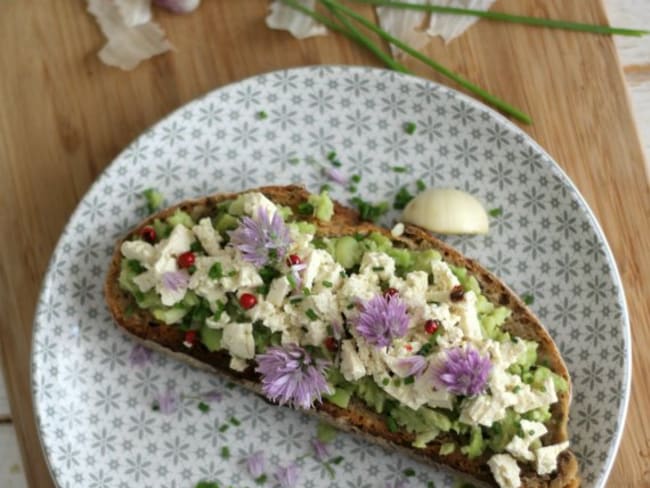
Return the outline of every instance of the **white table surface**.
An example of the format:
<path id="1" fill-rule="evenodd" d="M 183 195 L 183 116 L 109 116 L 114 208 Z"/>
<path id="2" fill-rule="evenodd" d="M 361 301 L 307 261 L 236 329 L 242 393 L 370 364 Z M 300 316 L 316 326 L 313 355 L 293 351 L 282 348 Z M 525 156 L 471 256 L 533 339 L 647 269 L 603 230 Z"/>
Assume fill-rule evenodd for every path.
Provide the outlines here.
<path id="1" fill-rule="evenodd" d="M 650 36 L 643 38 L 627 38 L 619 37 L 615 40 L 624 70 L 641 140 L 645 149 L 647 174 L 650 175 L 650 96 Z M 2 361 L 0 361 L 0 488 L 23 488 L 27 486 L 23 472 L 18 444 L 12 422 L 2 368 Z M 628 27 L 647 28 L 650 24 L 650 10 L 647 0 L 605 0 L 612 25 Z"/>

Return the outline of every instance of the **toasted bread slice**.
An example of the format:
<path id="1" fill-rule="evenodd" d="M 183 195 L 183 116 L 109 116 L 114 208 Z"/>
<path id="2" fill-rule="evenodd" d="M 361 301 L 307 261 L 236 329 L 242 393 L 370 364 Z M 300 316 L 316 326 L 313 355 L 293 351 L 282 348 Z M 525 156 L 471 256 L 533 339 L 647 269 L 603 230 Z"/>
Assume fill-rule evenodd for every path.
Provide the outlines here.
<path id="1" fill-rule="evenodd" d="M 539 358 L 555 373 L 569 381 L 568 371 L 555 344 L 540 322 L 516 294 L 501 281 L 475 261 L 468 258 L 419 227 L 406 225 L 404 234 L 396 238 L 386 229 L 360 220 L 356 211 L 334 202 L 334 216 L 329 223 L 312 219 L 320 236 L 338 236 L 377 231 L 401 246 L 414 249 L 436 249 L 448 263 L 466 268 L 478 281 L 484 294 L 492 303 L 506 306 L 513 312 L 502 328 L 514 336 L 537 342 Z M 229 368 L 230 355 L 224 351 L 209 352 L 205 347 L 186 348 L 183 344 L 184 334 L 179 328 L 158 322 L 147 310 L 137 308 L 131 294 L 121 289 L 118 283 L 121 263 L 120 241 L 116 247 L 105 283 L 105 296 L 110 311 L 117 325 L 125 332 L 148 347 L 163 352 L 197 367 L 215 372 L 262 396 L 259 377 L 252 366 L 240 373 Z M 443 456 L 438 453 L 442 444 L 454 440 L 453 433 L 443 435 L 423 448 L 412 447 L 414 435 L 403 432 L 391 432 L 382 416 L 376 413 L 360 401 L 353 399 L 348 407 L 344 409 L 326 401 L 315 406 L 310 412 L 340 429 L 356 433 L 371 441 L 402 452 L 427 463 L 445 465 L 485 481 L 495 483 L 487 464 L 488 454 L 471 459 L 457 451 Z M 557 470 L 550 475 L 538 476 L 532 464 L 521 463 L 521 482 L 523 487 L 575 487 L 580 485 L 577 460 L 571 450 L 565 450 L 558 458 Z M 233 193 L 224 193 L 182 203 L 150 216 L 128 235 L 138 233 L 157 218 L 167 218 L 180 208 L 196 219 L 213 214 L 218 203 L 238 197 Z M 571 395 L 570 385 L 568 392 L 558 394 L 558 401 L 551 406 L 552 418 L 547 424 L 548 432 L 543 439 L 545 445 L 559 443 L 568 439 L 567 425 Z M 309 194 L 302 186 L 270 186 L 252 190 L 260 192 L 276 204 L 291 207 L 295 212 L 298 205 L 306 200 Z"/>

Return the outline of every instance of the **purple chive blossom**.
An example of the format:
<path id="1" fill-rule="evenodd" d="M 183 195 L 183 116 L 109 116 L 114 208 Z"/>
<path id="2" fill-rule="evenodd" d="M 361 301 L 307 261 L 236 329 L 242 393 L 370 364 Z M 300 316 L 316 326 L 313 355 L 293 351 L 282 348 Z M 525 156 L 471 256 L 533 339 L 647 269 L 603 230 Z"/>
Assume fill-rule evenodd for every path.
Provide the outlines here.
<path id="1" fill-rule="evenodd" d="M 271 347 L 267 349 L 266 353 L 257 355 L 256 360 L 258 364 L 256 371 L 262 375 L 262 388 L 264 393 L 268 398 L 281 404 L 288 404 L 292 406 L 307 409 L 311 407 L 315 400 L 321 401 L 321 394 L 330 392 L 325 376 L 325 370 L 330 364 L 326 361 L 312 358 L 307 351 L 295 344 L 288 344 L 281 347 Z"/>
<path id="2" fill-rule="evenodd" d="M 377 347 L 384 347 L 389 345 L 394 338 L 401 337 L 406 333 L 409 321 L 406 304 L 396 295 L 386 295 L 378 294 L 361 306 L 361 312 L 356 327 L 357 332 L 363 336 L 370 343 Z"/>
<path id="3" fill-rule="evenodd" d="M 187 271 L 183 270 L 177 271 L 165 272 L 162 276 L 162 283 L 163 287 L 174 292 L 182 289 L 186 288 L 189 282 L 190 277 Z"/>
<path id="4" fill-rule="evenodd" d="M 256 479 L 260 477 L 264 473 L 265 463 L 264 453 L 261 451 L 257 451 L 245 459 L 248 471 L 251 476 Z"/>
<path id="5" fill-rule="evenodd" d="M 326 168 L 324 171 L 326 177 L 333 182 L 343 186 L 347 185 L 348 179 L 341 171 L 336 168 Z"/>
<path id="6" fill-rule="evenodd" d="M 137 343 L 133 348 L 129 356 L 129 359 L 131 366 L 136 366 L 141 367 L 149 363 L 152 354 L 151 350 Z"/>
<path id="7" fill-rule="evenodd" d="M 424 372 L 428 365 L 427 360 L 423 356 L 415 355 L 410 357 L 398 360 L 397 365 L 400 375 L 404 377 L 413 376 L 420 376 Z"/>
<path id="8" fill-rule="evenodd" d="M 276 480 L 282 488 L 293 488 L 297 486 L 299 475 L 299 467 L 295 464 L 292 463 L 284 467 L 280 467 L 276 472 L 274 476 Z"/>
<path id="9" fill-rule="evenodd" d="M 157 396 L 154 402 L 154 408 L 164 414 L 168 415 L 174 413 L 178 409 L 180 402 L 180 398 L 178 394 L 172 391 L 168 390 L 166 392 L 158 395 Z"/>
<path id="10" fill-rule="evenodd" d="M 435 376 L 438 383 L 450 392 L 458 395 L 473 396 L 482 393 L 486 386 L 488 377 L 492 367 L 489 356 L 482 357 L 478 351 L 470 346 L 464 349 L 460 348 L 455 348 L 448 351 L 444 361 L 437 370 Z"/>
<path id="11" fill-rule="evenodd" d="M 244 215 L 238 228 L 229 233 L 231 244 L 241 252 L 244 259 L 258 267 L 266 265 L 269 261 L 280 260 L 284 259 L 291 241 L 289 230 L 279 213 L 275 212 L 271 218 L 265 208 L 259 207 L 256 220 Z"/>
<path id="12" fill-rule="evenodd" d="M 311 444 L 314 451 L 314 455 L 316 459 L 322 462 L 326 460 L 330 455 L 326 444 L 318 439 L 316 438 L 311 440 Z"/>
<path id="13" fill-rule="evenodd" d="M 290 270 L 291 275 L 294 283 L 295 283 L 295 290 L 302 290 L 302 277 L 300 272 L 305 269 L 307 265 L 304 263 L 299 263 L 297 264 L 291 265 Z"/>

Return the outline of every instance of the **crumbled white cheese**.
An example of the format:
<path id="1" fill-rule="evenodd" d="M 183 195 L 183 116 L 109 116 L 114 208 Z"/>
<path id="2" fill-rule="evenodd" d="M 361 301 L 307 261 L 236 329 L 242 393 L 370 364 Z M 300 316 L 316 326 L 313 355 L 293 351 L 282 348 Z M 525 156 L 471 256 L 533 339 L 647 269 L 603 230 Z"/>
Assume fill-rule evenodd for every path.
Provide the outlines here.
<path id="1" fill-rule="evenodd" d="M 387 280 L 395 274 L 395 264 L 394 259 L 382 252 L 366 252 L 362 258 L 360 266 L 360 274 L 375 274 L 382 280 Z"/>
<path id="2" fill-rule="evenodd" d="M 226 325 L 230 323 L 231 321 L 229 314 L 224 311 L 220 314 L 219 320 L 215 320 L 214 317 L 208 317 L 205 322 L 207 327 L 214 329 L 223 329 Z"/>
<path id="3" fill-rule="evenodd" d="M 267 301 L 277 307 L 281 307 L 287 294 L 291 291 L 291 286 L 288 280 L 284 275 L 273 280 L 270 285 L 269 291 L 266 298 Z"/>
<path id="4" fill-rule="evenodd" d="M 324 290 L 330 289 L 329 290 L 334 291 L 339 288 L 343 281 L 342 274 L 344 271 L 343 266 L 333 261 L 331 262 L 326 262 L 322 263 L 318 270 L 318 272 L 312 286 L 314 292 L 319 293 Z"/>
<path id="5" fill-rule="evenodd" d="M 449 293 L 454 287 L 460 284 L 459 280 L 453 273 L 449 267 L 448 264 L 441 260 L 433 260 L 431 263 L 431 271 L 433 275 L 433 284 L 429 288 L 427 292 L 427 300 L 430 300 L 440 302 L 447 302 L 449 299 Z"/>
<path id="6" fill-rule="evenodd" d="M 379 375 L 375 375 L 375 380 L 382 389 L 401 403 L 415 410 L 425 405 L 450 409 L 453 407 L 453 397 L 448 392 L 444 391 L 434 390 L 431 376 L 426 373 L 416 378 L 414 383 L 407 384 L 402 381 L 397 387 L 393 381 L 385 383 Z"/>
<path id="7" fill-rule="evenodd" d="M 152 271 L 146 271 L 133 278 L 133 282 L 138 286 L 139 290 L 144 293 L 148 291 L 156 286 L 157 278 L 156 274 Z"/>
<path id="8" fill-rule="evenodd" d="M 537 461 L 536 468 L 537 473 L 541 475 L 549 474 L 556 470 L 557 466 L 557 458 L 560 453 L 569 447 L 569 442 L 566 441 L 561 443 L 542 447 L 535 450 L 535 456 Z"/>
<path id="9" fill-rule="evenodd" d="M 523 419 L 520 422 L 521 429 L 523 433 L 523 436 L 515 435 L 507 445 L 505 449 L 515 457 L 522 460 L 531 461 L 535 460 L 535 456 L 530 450 L 530 444 L 547 432 L 547 429 L 543 423 L 530 421 Z"/>
<path id="10" fill-rule="evenodd" d="M 204 297 L 211 304 L 220 301 L 225 304 L 226 300 L 225 291 L 217 279 L 210 278 L 209 271 L 215 263 L 221 263 L 220 257 L 211 257 L 201 256 L 196 258 L 195 263 L 195 272 L 191 275 L 188 288 L 194 291 L 198 296 Z"/>
<path id="11" fill-rule="evenodd" d="M 381 352 L 377 350 L 374 346 L 369 345 L 363 338 L 357 337 L 356 339 L 359 357 L 366 368 L 368 374 L 379 375 L 386 373 L 389 370 L 383 360 Z"/>
<path id="12" fill-rule="evenodd" d="M 391 236 L 395 238 L 402 236 L 405 230 L 405 227 L 403 223 L 399 222 L 391 229 Z"/>
<path id="13" fill-rule="evenodd" d="M 472 426 L 481 425 L 489 427 L 495 422 L 502 419 L 506 416 L 506 408 L 498 399 L 486 394 L 484 394 L 464 401 L 459 419 L 462 422 Z"/>
<path id="14" fill-rule="evenodd" d="M 304 344 L 316 346 L 319 346 L 323 344 L 323 342 L 327 336 L 327 324 L 321 320 L 307 320 L 304 326 L 305 332 L 302 340 Z"/>
<path id="15" fill-rule="evenodd" d="M 470 340 L 478 342 L 482 340 L 483 336 L 476 308 L 476 296 L 473 291 L 469 291 L 464 294 L 463 300 L 454 304 L 452 308 L 460 317 L 460 325 L 466 338 Z"/>
<path id="16" fill-rule="evenodd" d="M 136 260 L 145 266 L 151 266 L 154 262 L 156 258 L 156 252 L 154 246 L 146 242 L 137 240 L 135 241 L 126 241 L 121 244 L 121 254 L 128 259 Z"/>
<path id="17" fill-rule="evenodd" d="M 428 284 L 428 274 L 423 271 L 412 271 L 407 274 L 405 280 L 404 284 L 401 288 L 397 288 L 399 292 L 400 297 L 407 303 L 410 308 L 423 307 L 426 305 L 426 301 Z"/>
<path id="18" fill-rule="evenodd" d="M 222 238 L 218 231 L 214 227 L 210 218 L 207 217 L 200 220 L 198 225 L 195 225 L 192 229 L 192 231 L 198 239 L 208 255 L 213 256 L 221 254 L 221 246 Z"/>
<path id="19" fill-rule="evenodd" d="M 321 319 L 326 320 L 330 322 L 334 320 L 341 319 L 336 297 L 330 290 L 325 290 L 317 294 L 311 294 L 306 301 L 313 306 L 313 308 L 317 313 Z"/>
<path id="20" fill-rule="evenodd" d="M 521 486 L 520 473 L 520 469 L 515 459 L 511 456 L 507 454 L 496 454 L 489 459 L 487 463 L 495 480 L 498 484 L 500 488 L 517 488 Z"/>
<path id="21" fill-rule="evenodd" d="M 521 386 L 517 394 L 517 402 L 513 407 L 516 413 L 524 413 L 557 402 L 557 397 L 554 384 L 553 379 L 549 377 L 544 381 L 543 390 L 536 390 L 525 384 Z"/>
<path id="22" fill-rule="evenodd" d="M 306 288 L 311 289 L 315 279 L 319 272 L 322 266 L 334 264 L 333 258 L 327 251 L 319 249 L 312 249 L 306 258 L 306 266 L 302 273 L 302 286 Z"/>
<path id="23" fill-rule="evenodd" d="M 339 304 L 342 310 L 347 310 L 347 305 L 350 303 L 364 302 L 369 300 L 374 296 L 381 291 L 378 280 L 376 275 L 360 274 L 358 275 L 351 275 L 343 284 L 339 292 Z"/>
<path id="24" fill-rule="evenodd" d="M 252 331 L 252 323 L 242 323 L 230 322 L 223 329 L 222 346 L 226 349 L 233 355 L 243 359 L 251 359 L 254 357 L 255 347 Z"/>
<path id="25" fill-rule="evenodd" d="M 340 370 L 344 377 L 348 381 L 355 381 L 366 375 L 366 369 L 361 359 L 357 353 L 353 340 L 344 340 L 341 344 L 341 361 Z"/>
<path id="26" fill-rule="evenodd" d="M 241 372 L 243 371 L 247 368 L 248 364 L 246 360 L 233 356 L 232 355 L 229 365 L 230 368 L 236 371 Z"/>
<path id="27" fill-rule="evenodd" d="M 240 196 L 242 200 L 244 213 L 254 218 L 258 216 L 259 209 L 265 209 L 269 217 L 273 216 L 278 209 L 276 205 L 260 192 L 249 192 L 251 193 L 246 193 Z"/>

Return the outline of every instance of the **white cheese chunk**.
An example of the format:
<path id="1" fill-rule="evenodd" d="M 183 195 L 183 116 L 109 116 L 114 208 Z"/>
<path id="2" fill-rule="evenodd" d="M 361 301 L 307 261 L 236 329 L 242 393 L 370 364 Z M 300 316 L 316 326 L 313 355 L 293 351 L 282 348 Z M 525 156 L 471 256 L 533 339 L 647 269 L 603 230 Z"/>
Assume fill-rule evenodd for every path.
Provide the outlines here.
<path id="1" fill-rule="evenodd" d="M 305 332 L 302 340 L 304 344 L 316 346 L 320 346 L 323 342 L 327 336 L 327 324 L 321 320 L 307 320 L 304 326 Z"/>
<path id="2" fill-rule="evenodd" d="M 230 361 L 229 366 L 232 369 L 236 371 L 240 372 L 244 371 L 247 367 L 248 365 L 247 361 L 237 357 L 233 356 Z"/>
<path id="3" fill-rule="evenodd" d="M 239 196 L 242 200 L 244 213 L 254 218 L 258 216 L 259 209 L 262 208 L 266 211 L 269 217 L 273 216 L 277 210 L 277 206 L 265 196 L 261 193 L 257 192 L 250 192 Z"/>
<path id="4" fill-rule="evenodd" d="M 373 346 L 369 345 L 363 338 L 357 337 L 356 339 L 358 354 L 366 369 L 368 374 L 377 375 L 385 374 L 388 370 L 388 368 L 382 358 L 382 353 Z"/>
<path id="5" fill-rule="evenodd" d="M 240 323 L 230 322 L 223 329 L 222 346 L 226 349 L 233 355 L 243 359 L 251 359 L 254 357 L 255 347 L 252 331 L 252 323 Z"/>
<path id="6" fill-rule="evenodd" d="M 122 243 L 120 250 L 122 254 L 125 258 L 135 260 L 147 267 L 152 265 L 156 258 L 156 252 L 154 246 L 144 241 L 126 241 Z"/>
<path id="7" fill-rule="evenodd" d="M 344 270 L 340 264 L 333 261 L 331 262 L 326 262 L 322 263 L 318 270 L 318 272 L 313 283 L 313 291 L 316 293 L 326 290 L 334 291 L 338 289 L 342 283 L 343 279 L 341 274 Z M 328 286 L 323 285 L 327 282 Z"/>
<path id="8" fill-rule="evenodd" d="M 569 442 L 566 441 L 561 443 L 539 448 L 535 450 L 536 466 L 537 473 L 541 475 L 549 474 L 556 470 L 557 466 L 557 458 L 560 453 L 569 447 Z"/>
<path id="9" fill-rule="evenodd" d="M 520 469 L 515 459 L 507 454 L 496 454 L 489 459 L 488 464 L 493 476 L 498 484 L 500 488 L 517 488 L 521 486 L 520 473 Z"/>
<path id="10" fill-rule="evenodd" d="M 288 279 L 284 276 L 273 279 L 270 285 L 269 291 L 266 298 L 267 301 L 277 307 L 281 306 L 286 296 L 291 290 L 291 286 Z"/>
<path id="11" fill-rule="evenodd" d="M 411 271 L 406 276 L 404 286 L 398 289 L 401 298 L 408 304 L 409 308 L 425 307 L 426 306 L 428 282 L 428 274 L 423 271 Z"/>
<path id="12" fill-rule="evenodd" d="M 481 341 L 483 336 L 476 307 L 476 295 L 473 291 L 469 291 L 464 294 L 463 300 L 454 304 L 452 310 L 458 314 L 460 318 L 460 325 L 466 338 L 477 342 Z"/>
<path id="13" fill-rule="evenodd" d="M 517 402 L 513 407 L 516 413 L 523 413 L 555 403 L 557 401 L 557 397 L 554 384 L 552 378 L 548 377 L 544 383 L 543 390 L 534 390 L 528 385 L 521 385 L 520 389 L 517 394 Z"/>
<path id="14" fill-rule="evenodd" d="M 221 248 L 220 244 L 222 240 L 221 236 L 213 226 L 210 218 L 207 217 L 200 220 L 198 224 L 193 227 L 192 231 L 198 239 L 208 255 L 214 256 L 221 252 Z"/>
<path id="15" fill-rule="evenodd" d="M 375 274 L 382 280 L 387 280 L 395 274 L 395 264 L 394 259 L 382 252 L 365 252 L 362 258 L 360 266 L 360 274 Z"/>
<path id="16" fill-rule="evenodd" d="M 320 293 L 311 295 L 308 300 L 321 319 L 330 322 L 334 320 L 341 319 L 336 297 L 331 291 L 325 290 Z"/>
<path id="17" fill-rule="evenodd" d="M 529 461 L 535 460 L 535 456 L 530 449 L 530 444 L 547 432 L 547 428 L 541 422 L 534 422 L 522 419 L 520 424 L 523 436 L 516 435 L 512 439 L 506 446 L 506 450 L 518 459 Z"/>
<path id="18" fill-rule="evenodd" d="M 229 314 L 224 311 L 220 314 L 219 320 L 215 320 L 214 317 L 208 317 L 205 322 L 207 327 L 214 329 L 222 329 L 228 324 L 229 324 L 231 320 Z"/>
<path id="19" fill-rule="evenodd" d="M 133 278 L 133 281 L 138 287 L 141 292 L 146 292 L 153 288 L 156 284 L 157 280 L 156 274 L 152 271 L 146 271 Z"/>
<path id="20" fill-rule="evenodd" d="M 176 257 L 181 254 L 190 250 L 191 245 L 195 239 L 193 234 L 188 228 L 181 224 L 177 224 L 173 229 L 168 239 L 160 241 L 155 247 L 158 253 L 159 259 L 172 256 Z"/>
<path id="21" fill-rule="evenodd" d="M 339 292 L 339 304 L 342 310 L 347 310 L 347 305 L 350 303 L 364 302 L 369 300 L 381 291 L 379 285 L 378 280 L 376 275 L 369 275 L 351 275 L 344 283 Z"/>
<path id="22" fill-rule="evenodd" d="M 340 370 L 344 377 L 348 381 L 355 381 L 365 376 L 366 374 L 366 369 L 357 352 L 353 340 L 344 340 L 341 344 L 341 361 Z"/>
<path id="23" fill-rule="evenodd" d="M 320 272 L 321 268 L 328 265 L 332 265 L 334 262 L 332 256 L 327 251 L 319 249 L 314 249 L 306 256 L 306 266 L 302 273 L 302 286 L 311 289 L 317 276 Z"/>
<path id="24" fill-rule="evenodd" d="M 506 416 L 506 407 L 500 402 L 489 395 L 485 394 L 464 401 L 459 419 L 462 422 L 472 426 L 481 425 L 489 427 L 495 422 L 502 419 Z"/>

